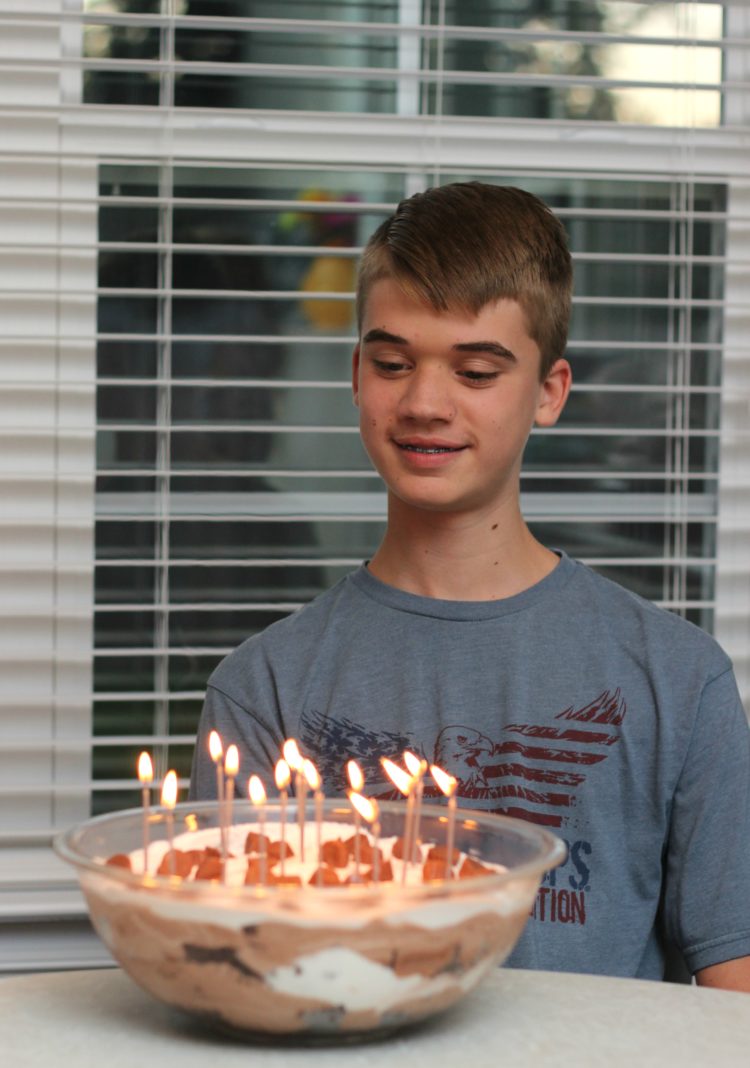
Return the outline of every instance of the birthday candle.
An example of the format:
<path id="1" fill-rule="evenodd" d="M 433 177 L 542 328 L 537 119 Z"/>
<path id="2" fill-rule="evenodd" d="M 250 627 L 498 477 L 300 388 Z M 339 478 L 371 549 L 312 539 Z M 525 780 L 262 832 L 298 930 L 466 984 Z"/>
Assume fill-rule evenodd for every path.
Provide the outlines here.
<path id="1" fill-rule="evenodd" d="M 316 829 L 317 861 L 316 882 L 318 886 L 322 886 L 322 821 L 324 796 L 321 787 L 321 779 L 316 767 L 308 758 L 303 761 L 303 771 L 308 785 L 313 792 L 315 807 Z"/>
<path id="2" fill-rule="evenodd" d="M 148 872 L 149 835 L 148 825 L 150 802 L 150 787 L 154 777 L 153 766 L 150 754 L 145 751 L 139 755 L 137 771 L 142 790 L 143 827 L 142 831 L 143 847 L 143 868 L 144 874 Z"/>
<path id="3" fill-rule="evenodd" d="M 380 828 L 378 803 L 373 799 L 368 799 L 353 790 L 348 792 L 348 797 L 353 809 L 370 824 L 373 837 L 373 861 L 372 872 L 373 882 L 378 883 L 380 874 L 379 861 L 379 844 Z"/>
<path id="4" fill-rule="evenodd" d="M 295 773 L 295 787 L 297 802 L 300 855 L 300 862 L 304 863 L 305 858 L 304 841 L 306 781 L 303 774 L 303 760 L 296 739 L 289 739 L 284 742 L 282 749 L 284 758 L 289 766 Z"/>
<path id="5" fill-rule="evenodd" d="M 421 809 L 424 785 L 424 776 L 428 768 L 427 761 L 419 758 L 407 749 L 403 754 L 404 762 L 415 783 L 413 789 L 414 795 L 411 837 L 409 859 L 410 863 L 416 862 L 419 842 L 419 835 L 421 815 Z"/>
<path id="6" fill-rule="evenodd" d="M 287 791 L 290 781 L 291 775 L 289 766 L 285 759 L 281 758 L 275 766 L 275 783 L 279 791 L 280 805 L 280 842 L 281 852 L 280 859 L 282 881 L 285 875 L 286 830 L 287 804 L 288 795 Z"/>
<path id="7" fill-rule="evenodd" d="M 210 756 L 215 765 L 216 771 L 217 793 L 217 805 L 219 817 L 220 844 L 222 854 L 226 854 L 226 848 L 224 824 L 224 794 L 223 745 L 219 733 L 213 729 L 209 734 L 208 744 Z"/>
<path id="8" fill-rule="evenodd" d="M 354 852 L 355 868 L 354 877 L 355 881 L 360 881 L 360 865 L 361 861 L 360 840 L 360 813 L 356 805 L 353 805 L 353 814 L 355 841 Z M 360 793 L 364 785 L 364 776 L 358 764 L 355 760 L 351 759 L 347 762 L 346 770 L 351 790 L 356 794 Z"/>
<path id="9" fill-rule="evenodd" d="M 456 797 L 457 779 L 436 765 L 430 765 L 430 771 L 433 779 L 439 788 L 448 798 L 448 819 L 446 841 L 446 851 L 445 880 L 450 879 L 452 873 L 456 812 Z"/>
<path id="10" fill-rule="evenodd" d="M 260 867 L 260 885 L 265 885 L 267 881 L 267 843 L 265 833 L 265 813 L 266 793 L 265 788 L 259 776 L 252 774 L 248 783 L 248 792 L 250 801 L 258 808 L 259 814 Z"/>
<path id="11" fill-rule="evenodd" d="M 226 879 L 226 864 L 229 853 L 229 837 L 232 824 L 232 814 L 235 785 L 235 779 L 239 770 L 239 753 L 236 745 L 230 745 L 227 749 L 224 763 L 225 789 L 223 823 L 224 827 L 223 844 L 224 875 Z"/>
<path id="12" fill-rule="evenodd" d="M 386 774 L 399 791 L 406 796 L 407 801 L 404 825 L 401 878 L 402 885 L 406 883 L 407 868 L 412 858 L 413 849 L 412 844 L 412 837 L 414 802 L 413 788 L 415 784 L 414 778 L 406 771 L 390 759 L 385 757 L 381 759 L 381 764 Z"/>
<path id="13" fill-rule="evenodd" d="M 170 874 L 175 876 L 175 858 L 173 842 L 174 836 L 174 821 L 173 810 L 176 804 L 178 793 L 178 782 L 175 770 L 169 770 L 163 781 L 161 793 L 161 804 L 167 810 L 165 819 L 167 834 Z"/>

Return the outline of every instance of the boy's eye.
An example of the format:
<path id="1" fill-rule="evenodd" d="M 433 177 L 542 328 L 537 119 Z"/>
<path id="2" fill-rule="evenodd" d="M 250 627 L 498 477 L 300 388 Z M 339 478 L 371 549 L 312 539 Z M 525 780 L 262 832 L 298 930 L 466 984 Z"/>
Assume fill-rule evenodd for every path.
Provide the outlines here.
<path id="1" fill-rule="evenodd" d="M 493 380 L 499 376 L 500 371 L 489 371 L 465 370 L 460 373 L 463 377 L 472 382 L 483 382 Z"/>
<path id="2" fill-rule="evenodd" d="M 374 366 L 380 371 L 388 373 L 396 373 L 407 368 L 407 364 L 402 361 L 398 361 L 385 359 L 373 359 Z"/>

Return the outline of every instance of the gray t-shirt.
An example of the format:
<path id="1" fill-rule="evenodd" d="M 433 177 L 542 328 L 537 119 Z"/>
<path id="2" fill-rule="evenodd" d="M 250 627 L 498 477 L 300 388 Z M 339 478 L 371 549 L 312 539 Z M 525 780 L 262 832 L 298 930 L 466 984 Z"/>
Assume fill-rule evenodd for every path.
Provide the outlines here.
<path id="1" fill-rule="evenodd" d="M 378 763 L 381 755 L 399 756 L 407 746 L 457 776 L 459 805 L 509 814 L 543 824 L 568 842 L 568 860 L 544 879 L 529 923 L 509 963 L 521 967 L 651 978 L 673 977 L 672 958 L 692 971 L 750 953 L 750 734 L 728 657 L 707 634 L 562 555 L 559 565 L 539 583 L 514 597 L 490 602 L 454 602 L 415 596 L 381 583 L 363 566 L 299 611 L 242 644 L 220 664 L 210 679 L 193 768 L 192 797 L 215 797 L 215 774 L 206 746 L 211 728 L 241 748 L 241 781 L 258 771 L 270 786 L 283 739 L 295 736 L 320 769 L 328 796 L 343 792 L 345 761 L 354 756 L 363 768 L 370 796 L 392 796 Z"/>

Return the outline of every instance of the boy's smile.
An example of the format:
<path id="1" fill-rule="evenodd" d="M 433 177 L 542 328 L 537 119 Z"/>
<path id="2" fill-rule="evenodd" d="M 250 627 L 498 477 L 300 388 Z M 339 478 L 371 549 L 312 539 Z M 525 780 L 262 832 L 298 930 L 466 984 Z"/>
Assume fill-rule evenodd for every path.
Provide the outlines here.
<path id="1" fill-rule="evenodd" d="M 523 450 L 533 424 L 552 426 L 564 406 L 570 383 L 570 370 L 566 360 L 558 360 L 543 383 L 539 381 L 540 351 L 528 333 L 524 313 L 517 301 L 502 299 L 485 306 L 477 315 L 461 311 L 440 312 L 407 296 L 391 279 L 383 279 L 372 285 L 364 310 L 361 339 L 354 353 L 354 399 L 360 410 L 360 427 L 364 446 L 392 495 L 406 505 L 441 512 L 486 512 L 504 503 L 517 507 L 518 482 Z"/>

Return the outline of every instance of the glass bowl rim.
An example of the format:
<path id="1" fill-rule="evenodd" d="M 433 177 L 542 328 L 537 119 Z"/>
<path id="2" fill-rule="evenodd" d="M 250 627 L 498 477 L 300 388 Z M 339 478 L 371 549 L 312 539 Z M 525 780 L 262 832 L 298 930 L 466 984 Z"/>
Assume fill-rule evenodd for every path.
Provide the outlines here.
<path id="1" fill-rule="evenodd" d="M 440 880 L 408 886 L 396 881 L 318 887 L 304 883 L 300 885 L 262 885 L 256 884 L 228 886 L 221 882 L 208 880 L 190 881 L 171 875 L 144 874 L 95 859 L 76 849 L 76 839 L 87 831 L 115 823 L 140 822 L 144 809 L 137 807 L 95 816 L 57 834 L 51 843 L 56 854 L 73 866 L 142 891 L 179 893 L 181 897 L 252 900 L 274 897 L 285 897 L 312 892 L 325 895 L 326 899 L 368 900 L 383 894 L 417 900 L 433 897 L 457 896 L 498 889 L 505 884 L 528 877 L 538 878 L 544 872 L 561 864 L 567 852 L 566 843 L 559 837 L 533 822 L 481 810 L 459 809 L 456 815 L 457 825 L 466 822 L 507 830 L 534 844 L 539 851 L 539 855 L 503 872 L 492 872 L 463 879 Z M 175 817 L 218 812 L 218 801 L 180 802 L 172 811 Z M 352 813 L 347 798 L 327 797 L 324 801 L 324 813 L 331 810 Z M 421 806 L 422 816 L 447 819 L 447 807 L 428 803 Z M 400 801 L 377 802 L 381 812 L 405 814 L 405 803 Z M 233 813 L 248 811 L 257 826 L 256 809 L 248 801 L 237 799 Z M 168 809 L 156 805 L 149 808 L 150 819 L 161 824 L 165 823 Z M 271 813 L 280 811 L 281 801 L 272 798 L 264 805 L 266 821 Z M 296 811 L 296 800 L 290 799 L 289 808 Z M 141 842 L 135 842 L 131 848 L 139 848 Z M 296 821 L 286 826 L 296 827 Z M 313 806 L 310 798 L 306 806 Z"/>

